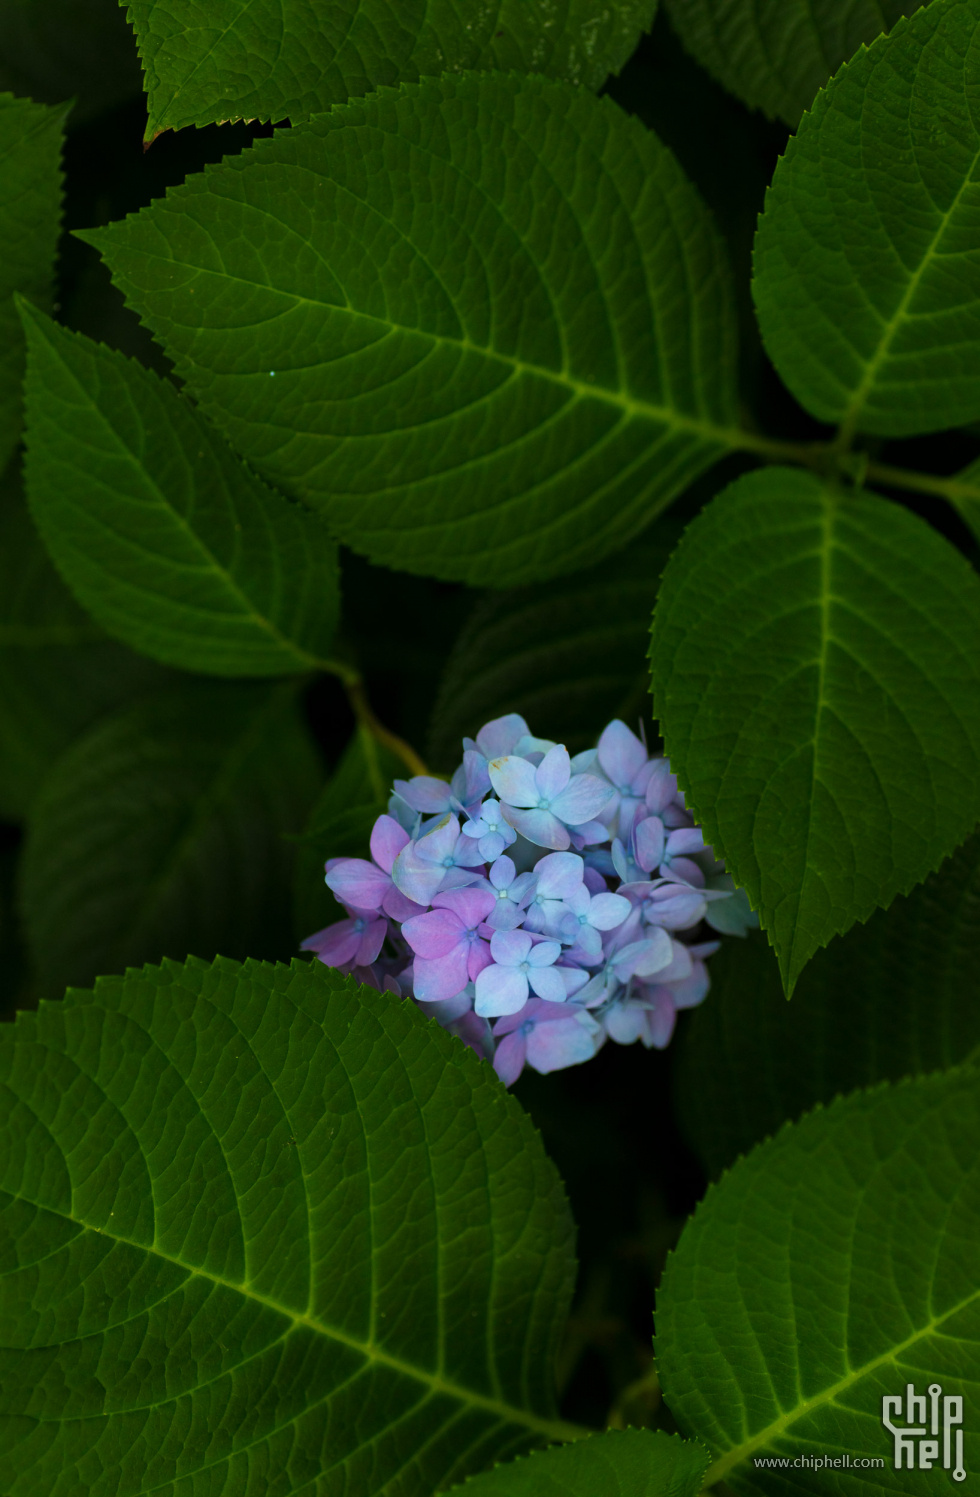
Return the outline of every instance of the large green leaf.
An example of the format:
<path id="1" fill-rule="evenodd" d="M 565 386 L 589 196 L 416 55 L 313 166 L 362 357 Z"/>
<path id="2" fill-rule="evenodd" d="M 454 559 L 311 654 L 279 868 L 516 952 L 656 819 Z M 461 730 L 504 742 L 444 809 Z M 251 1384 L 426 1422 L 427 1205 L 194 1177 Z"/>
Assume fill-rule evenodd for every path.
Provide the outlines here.
<path id="1" fill-rule="evenodd" d="M 704 831 L 769 930 L 788 993 L 814 950 L 925 878 L 980 822 L 980 581 L 959 552 L 911 512 L 874 496 L 837 493 L 811 474 L 774 467 L 743 476 L 717 497 L 690 527 L 664 573 L 656 610 L 651 651 L 655 707 L 673 768 Z"/>
<path id="2" fill-rule="evenodd" d="M 46 554 L 24 503 L 18 468 L 13 462 L 0 479 L 0 818 L 18 821 L 25 816 L 45 775 L 73 738 L 99 716 L 136 692 L 161 682 L 162 669 L 109 640 L 72 599 Z"/>
<path id="3" fill-rule="evenodd" d="M 0 1099 L 6 1136 L 0 1152 L 0 1199 L 5 1219 L 0 1366 L 5 1497 L 117 1497 L 121 1492 L 338 1493 L 375 1497 L 422 1497 L 501 1456 L 576 1432 L 555 1422 L 551 1371 L 573 1278 L 572 1228 L 562 1187 L 526 1115 L 485 1065 L 407 1003 L 357 986 L 317 963 L 275 967 L 220 959 L 212 967 L 195 960 L 104 980 L 0 1031 Z"/>
<path id="4" fill-rule="evenodd" d="M 4 467 L 16 447 L 22 423 L 21 386 L 24 368 L 24 337 L 12 296 L 17 291 L 42 307 L 49 307 L 53 296 L 53 271 L 60 227 L 62 187 L 61 155 L 65 107 L 52 108 L 0 92 L 0 470 Z"/>
<path id="5" fill-rule="evenodd" d="M 49 104 L 74 99 L 69 127 L 140 92 L 141 79 L 135 40 L 118 0 L 23 0 L 0 0 L 0 88 Z"/>
<path id="6" fill-rule="evenodd" d="M 27 454 L 24 474 L 31 511 L 53 560 L 79 600 L 106 630 L 134 648 L 166 663 L 219 676 L 268 676 L 310 671 L 329 653 L 339 606 L 336 549 L 320 519 L 265 488 L 172 384 L 120 354 L 63 329 L 22 302 L 29 352 L 25 391 Z"/>
<path id="7" fill-rule="evenodd" d="M 245 118 L 296 121 L 384 85 L 418 81 L 421 76 L 472 69 L 495 69 L 544 74 L 595 89 L 622 67 L 656 13 L 656 0 L 614 0 L 600 9 L 590 0 L 497 0 L 403 0 L 396 10 L 385 0 L 341 0 L 327 9 L 309 0 L 169 0 L 133 0 L 128 12 L 138 35 L 149 105 L 146 139 L 165 129 Z"/>
<path id="8" fill-rule="evenodd" d="M 37 796 L 24 848 L 20 890 L 25 926 L 42 995 L 57 996 L 67 985 L 91 982 L 96 975 L 161 957 L 287 955 L 294 949 L 290 911 L 292 848 L 286 837 L 300 829 L 320 780 L 318 761 L 298 712 L 293 688 L 189 682 L 182 689 L 157 694 L 101 720 L 60 759 Z"/>
<path id="9" fill-rule="evenodd" d="M 671 23 L 692 55 L 720 82 L 745 103 L 795 127 L 821 87 L 846 59 L 894 25 L 898 18 L 917 9 L 922 0 L 826 0 L 666 0 Z"/>
<path id="10" fill-rule="evenodd" d="M 499 1465 L 491 1471 L 468 1479 L 461 1487 L 452 1489 L 460 1497 L 697 1497 L 709 1457 L 701 1445 L 659 1432 L 630 1429 L 621 1432 L 611 1431 Z"/>
<path id="11" fill-rule="evenodd" d="M 362 726 L 357 727 L 342 757 L 314 805 L 296 851 L 294 881 L 294 923 L 298 941 L 343 915 L 324 881 L 324 865 L 328 857 L 369 858 L 370 833 L 378 816 L 385 812 L 395 777 L 405 778 L 407 771 L 405 765 Z"/>
<path id="12" fill-rule="evenodd" d="M 824 1490 L 842 1497 L 932 1497 L 950 1477 L 942 1469 L 942 1435 L 934 1469 L 893 1469 L 894 1441 L 882 1425 L 882 1399 L 938 1383 L 945 1396 L 965 1396 L 965 1470 L 974 1473 L 980 1465 L 980 1440 L 972 1394 L 980 1374 L 980 1073 L 968 1068 L 854 1094 L 812 1113 L 755 1150 L 707 1193 L 669 1261 L 658 1296 L 656 1350 L 664 1395 L 683 1432 L 703 1440 L 715 1457 L 705 1485 L 724 1479 L 733 1492 L 779 1497 Z M 801 1461 L 797 1469 L 759 1468 L 754 1460 L 770 1457 Z M 803 1467 L 817 1455 L 842 1462 L 830 1471 Z M 858 1459 L 882 1465 L 854 1468 Z"/>
<path id="13" fill-rule="evenodd" d="M 735 417 L 733 312 L 724 250 L 704 206 L 658 139 L 608 101 L 540 78 L 469 73 L 379 93 L 264 141 L 193 178 L 135 217 L 81 236 L 105 253 L 117 283 L 175 360 L 179 375 L 238 450 L 271 482 L 326 514 L 339 537 L 376 560 L 402 569 L 497 587 L 533 580 L 592 563 L 626 541 L 725 449 Z"/>
<path id="14" fill-rule="evenodd" d="M 682 1026 L 673 1069 L 675 1101 L 685 1129 L 709 1175 L 715 1176 L 738 1155 L 816 1103 L 878 1081 L 945 1068 L 980 1055 L 980 964 L 976 959 L 977 932 L 980 927 L 980 837 L 973 837 L 920 886 L 816 954 L 801 976 L 791 1004 L 785 1000 L 775 958 L 762 936 L 750 935 L 746 941 L 726 941 L 710 963 L 711 993 Z"/>
<path id="15" fill-rule="evenodd" d="M 980 78 L 980 0 L 933 0 L 842 68 L 816 101 L 776 171 L 756 240 L 754 294 L 763 339 L 777 370 L 797 398 L 822 421 L 841 423 L 845 434 L 908 435 L 944 429 L 980 416 L 980 252 L 974 231 L 980 207 L 980 127 L 973 101 Z"/>
<path id="16" fill-rule="evenodd" d="M 676 526 L 664 521 L 645 542 L 632 547 L 612 563 L 541 586 L 489 595 L 478 604 L 450 654 L 432 718 L 428 759 L 448 771 L 461 760 L 463 735 L 474 736 L 483 723 L 510 712 L 522 713 L 535 733 L 566 743 L 572 752 L 592 743 L 613 716 L 633 722 L 648 713 L 649 675 L 645 655 L 658 580 L 680 532 Z"/>

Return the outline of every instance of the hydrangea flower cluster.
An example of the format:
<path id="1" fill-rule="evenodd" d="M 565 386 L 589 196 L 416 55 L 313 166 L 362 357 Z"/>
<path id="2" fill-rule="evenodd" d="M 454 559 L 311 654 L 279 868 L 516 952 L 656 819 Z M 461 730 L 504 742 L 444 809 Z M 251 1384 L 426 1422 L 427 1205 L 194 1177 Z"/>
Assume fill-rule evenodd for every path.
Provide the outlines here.
<path id="1" fill-rule="evenodd" d="M 704 931 L 741 935 L 758 921 L 694 823 L 666 759 L 649 757 L 645 743 L 618 719 L 607 725 L 595 749 L 570 757 L 564 745 L 532 736 L 522 716 L 511 714 L 484 725 L 475 740 L 463 739 L 463 761 L 449 782 L 423 775 L 395 783 L 387 813 L 378 817 L 370 837 L 371 859 L 330 858 L 325 881 L 348 915 L 301 943 L 322 961 L 368 984 L 412 1000 L 491 1063 L 505 1084 L 512 1085 L 526 1065 L 545 1073 L 590 1059 L 606 1041 L 663 1048 L 672 1036 L 678 1010 L 700 1004 L 709 989 L 706 960 L 720 945 Z"/>

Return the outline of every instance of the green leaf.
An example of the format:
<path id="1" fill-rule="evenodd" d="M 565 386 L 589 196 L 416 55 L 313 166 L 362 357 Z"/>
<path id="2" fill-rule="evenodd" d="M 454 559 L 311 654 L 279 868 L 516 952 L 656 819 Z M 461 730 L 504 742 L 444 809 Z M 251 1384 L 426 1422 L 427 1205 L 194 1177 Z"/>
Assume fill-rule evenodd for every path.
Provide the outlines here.
<path id="1" fill-rule="evenodd" d="M 51 556 L 78 599 L 106 630 L 142 653 L 186 669 L 227 676 L 267 676 L 310 671 L 328 654 L 339 609 L 337 551 L 321 520 L 266 489 L 171 383 L 122 355 L 62 328 L 21 302 L 29 349 L 25 396 L 27 428 L 26 486 L 32 514 Z"/>
<path id="2" fill-rule="evenodd" d="M 942 430 L 980 416 L 980 257 L 973 228 L 980 205 L 980 182 L 974 177 L 980 139 L 972 98 L 980 79 L 980 0 L 934 0 L 845 65 L 820 95 L 777 168 L 756 238 L 754 295 L 767 353 L 794 395 L 819 420 L 841 424 L 845 437 L 860 432 L 897 436 Z"/>
<path id="3" fill-rule="evenodd" d="M 61 154 L 66 107 L 52 108 L 0 92 L 0 469 L 5 467 L 18 442 L 22 420 L 21 385 L 24 369 L 24 337 L 11 294 L 18 291 L 42 307 L 50 307 L 53 291 L 53 272 L 60 228 L 62 187 Z"/>
<path id="4" fill-rule="evenodd" d="M 117 0 L 46 0 L 42 5 L 33 0 L 0 0 L 0 89 L 50 104 L 74 99 L 69 122 L 70 127 L 141 92 L 141 78 L 135 39 Z"/>
<path id="5" fill-rule="evenodd" d="M 727 447 L 735 418 L 734 319 L 724 250 L 707 212 L 665 146 L 610 102 L 537 77 L 467 74 L 382 92 L 265 140 L 195 177 L 127 220 L 80 236 L 104 252 L 119 287 L 176 361 L 177 373 L 234 445 L 271 483 L 325 513 L 338 536 L 375 560 L 400 569 L 499 587 L 573 570 L 621 547 Z"/>
<path id="6" fill-rule="evenodd" d="M 979 543 L 980 541 L 980 458 L 955 475 L 956 482 L 967 487 L 968 491 L 957 495 L 953 500 L 956 509 Z"/>
<path id="7" fill-rule="evenodd" d="M 808 473 L 775 467 L 747 474 L 728 487 L 692 524 L 664 573 L 655 615 L 651 652 L 655 706 L 670 760 L 695 815 L 768 930 L 788 994 L 813 951 L 927 876 L 980 822 L 980 579 L 953 547 L 910 511 L 876 497 L 839 494 Z"/>
<path id="8" fill-rule="evenodd" d="M 289 904 L 293 853 L 286 836 L 300 829 L 320 781 L 318 759 L 298 711 L 294 688 L 192 682 L 145 699 L 97 722 L 59 761 L 37 796 L 23 851 L 21 898 L 26 932 L 43 996 L 57 996 L 66 985 L 90 983 L 96 974 L 167 957 L 258 954 L 279 957 L 294 951 Z"/>
<path id="9" fill-rule="evenodd" d="M 935 1469 L 893 1470 L 894 1442 L 882 1425 L 882 1398 L 938 1382 L 946 1395 L 966 1395 L 965 1468 L 974 1473 L 980 1464 L 980 1435 L 969 1413 L 980 1365 L 980 1072 L 968 1068 L 854 1094 L 785 1128 L 736 1166 L 703 1200 L 670 1259 L 658 1295 L 656 1351 L 664 1395 L 683 1432 L 701 1439 L 715 1455 L 705 1485 L 724 1479 L 734 1492 L 778 1497 L 818 1489 L 849 1497 L 901 1492 L 908 1497 L 931 1497 L 949 1477 L 941 1471 L 942 1445 Z M 880 1469 L 776 1470 L 753 1467 L 753 1457 L 818 1456 L 880 1461 Z"/>
<path id="10" fill-rule="evenodd" d="M 90 1497 L 148 1490 L 301 1493 L 344 1491 L 362 1497 L 422 1497 L 503 1455 L 576 1433 L 553 1419 L 552 1364 L 574 1276 L 573 1231 L 561 1184 L 528 1118 L 486 1066 L 408 1004 L 354 985 L 316 963 L 278 967 L 218 959 L 211 968 L 196 959 L 105 980 L 0 1030 L 5 1275 L 0 1281 L 6 1347 L 0 1354 L 5 1490 L 12 1497 L 83 1492 Z"/>
<path id="11" fill-rule="evenodd" d="M 980 1057 L 980 966 L 976 959 L 977 930 L 980 926 L 980 836 L 973 837 L 920 886 L 816 954 L 801 976 L 792 1003 L 785 1002 L 776 961 L 762 936 L 725 942 L 710 962 L 711 993 L 681 1028 L 674 1065 L 674 1097 L 686 1133 L 712 1178 L 764 1137 L 819 1102 L 881 1080 L 926 1073 Z"/>
<path id="12" fill-rule="evenodd" d="M 385 812 L 395 777 L 404 778 L 407 772 L 404 764 L 362 726 L 357 727 L 342 757 L 314 805 L 296 850 L 294 884 L 294 925 L 298 942 L 343 914 L 324 882 L 324 865 L 328 857 L 368 858 L 370 834 L 377 817 Z"/>
<path id="13" fill-rule="evenodd" d="M 498 0 L 488 6 L 473 0 L 407 0 L 395 10 L 384 0 L 341 0 L 327 14 L 311 0 L 208 0 L 206 5 L 197 0 L 143 0 L 129 5 L 128 13 L 138 36 L 149 106 L 146 140 L 165 129 L 245 118 L 297 121 L 385 85 L 416 82 L 423 76 L 471 69 L 534 72 L 596 89 L 624 64 L 655 17 L 656 0 L 614 0 L 600 10 L 589 0 Z"/>
<path id="14" fill-rule="evenodd" d="M 0 479 L 0 818 L 19 822 L 26 814 L 46 773 L 72 740 L 96 718 L 136 692 L 160 683 L 165 676 L 159 667 L 110 641 L 73 601 L 44 551 L 23 499 L 18 466 L 13 462 Z"/>
<path id="15" fill-rule="evenodd" d="M 462 1486 L 451 1489 L 463 1497 L 697 1497 L 709 1457 L 702 1446 L 659 1432 L 630 1429 L 621 1432 L 611 1431 L 497 1466 L 491 1471 L 468 1479 Z"/>
<path id="16" fill-rule="evenodd" d="M 917 9 L 922 0 L 855 0 L 845 5 L 839 0 L 666 0 L 669 19 L 688 50 L 707 71 L 748 106 L 763 110 L 770 118 L 779 117 L 795 128 L 817 93 L 842 62 L 895 24 L 899 17 Z"/>
<path id="17" fill-rule="evenodd" d="M 484 723 L 509 712 L 521 712 L 535 733 L 566 743 L 572 753 L 594 742 L 611 717 L 629 721 L 648 716 L 649 673 L 645 656 L 659 576 L 681 531 L 666 520 L 645 540 L 606 565 L 549 584 L 487 596 L 479 602 L 450 655 L 432 717 L 427 759 L 447 771 L 462 759 L 462 736 L 474 736 Z"/>

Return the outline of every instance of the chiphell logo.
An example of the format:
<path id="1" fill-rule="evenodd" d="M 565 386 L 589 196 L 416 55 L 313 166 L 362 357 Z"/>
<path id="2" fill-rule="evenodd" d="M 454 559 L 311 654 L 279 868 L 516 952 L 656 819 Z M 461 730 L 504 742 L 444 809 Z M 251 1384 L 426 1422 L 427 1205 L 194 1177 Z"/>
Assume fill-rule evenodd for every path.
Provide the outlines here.
<path id="1" fill-rule="evenodd" d="M 904 1420 L 902 1395 L 885 1395 L 882 1400 L 882 1423 L 894 1439 L 894 1465 L 896 1470 L 911 1469 L 929 1470 L 941 1463 L 943 1469 L 950 1470 L 954 1480 L 960 1482 L 967 1478 L 963 1462 L 963 1400 L 961 1396 L 944 1395 L 940 1384 L 930 1384 L 925 1394 L 916 1394 L 914 1384 L 906 1386 Z"/>

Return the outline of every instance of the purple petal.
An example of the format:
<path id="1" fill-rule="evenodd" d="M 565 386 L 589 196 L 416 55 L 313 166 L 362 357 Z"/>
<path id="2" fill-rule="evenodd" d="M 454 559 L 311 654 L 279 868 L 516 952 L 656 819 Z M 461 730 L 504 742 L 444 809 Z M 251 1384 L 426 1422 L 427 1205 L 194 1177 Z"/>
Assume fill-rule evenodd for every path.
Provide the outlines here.
<path id="1" fill-rule="evenodd" d="M 651 813 L 662 816 L 664 812 L 669 806 L 678 804 L 678 793 L 676 777 L 671 773 L 668 759 L 654 760 L 654 767 L 646 791 L 646 804 Z"/>
<path id="2" fill-rule="evenodd" d="M 386 919 L 380 919 L 371 922 L 367 925 L 362 934 L 360 943 L 354 959 L 357 965 L 363 967 L 369 967 L 379 955 L 388 931 L 388 923 Z"/>
<path id="3" fill-rule="evenodd" d="M 538 799 L 552 800 L 562 792 L 569 783 L 571 772 L 569 755 L 563 745 L 558 744 L 549 749 L 535 772 L 534 777 L 538 792 Z M 534 805 L 535 801 L 527 803 Z"/>
<path id="4" fill-rule="evenodd" d="M 505 846 L 510 845 L 505 834 L 509 834 L 510 842 L 516 840 L 516 835 L 510 827 L 506 827 L 505 832 L 495 830 L 480 837 L 477 845 L 482 858 L 487 861 L 495 861 L 502 852 Z"/>
<path id="5" fill-rule="evenodd" d="M 560 850 L 568 849 L 570 841 L 568 830 L 560 820 L 551 811 L 539 810 L 524 810 L 506 806 L 505 815 L 508 822 L 515 830 L 535 845 Z"/>
<path id="6" fill-rule="evenodd" d="M 592 897 L 588 913 L 589 924 L 599 931 L 611 930 L 621 925 L 629 915 L 631 908 L 629 900 L 618 894 L 600 893 Z"/>
<path id="7" fill-rule="evenodd" d="M 565 1002 L 567 995 L 565 985 L 559 972 L 552 966 L 537 969 L 531 968 L 526 976 L 530 987 L 540 999 L 557 1003 Z"/>
<path id="8" fill-rule="evenodd" d="M 676 940 L 671 940 L 671 960 L 669 964 L 655 970 L 658 984 L 670 983 L 683 981 L 691 975 L 693 968 L 692 959 L 688 948 Z M 643 976 L 648 974 L 641 971 L 638 975 Z"/>
<path id="9" fill-rule="evenodd" d="M 641 741 L 621 720 L 615 719 L 607 726 L 599 740 L 598 749 L 598 758 L 602 769 L 615 787 L 624 790 L 632 785 L 633 779 L 647 762 L 647 750 Z"/>
<path id="10" fill-rule="evenodd" d="M 690 828 L 680 828 L 671 832 L 666 843 L 666 851 L 668 856 L 689 855 L 705 851 L 702 832 L 698 826 Z"/>
<path id="11" fill-rule="evenodd" d="M 337 861 L 325 878 L 326 884 L 342 903 L 373 911 L 379 909 L 391 884 L 389 876 L 373 864 L 361 859 L 348 858 Z"/>
<path id="12" fill-rule="evenodd" d="M 506 967 L 514 967 L 526 960 L 533 944 L 530 935 L 523 931 L 495 930 L 491 939 L 491 953 L 495 962 Z"/>
<path id="13" fill-rule="evenodd" d="M 597 1026 L 584 1015 L 569 1015 L 567 1022 L 536 1024 L 526 1038 L 527 1063 L 535 1070 L 544 1074 L 589 1060 L 595 1055 Z"/>
<path id="14" fill-rule="evenodd" d="M 402 935 L 417 955 L 428 960 L 437 960 L 444 957 L 463 942 L 464 928 L 458 916 L 452 910 L 440 909 L 430 911 L 405 922 L 402 927 Z M 416 988 L 416 997 L 420 996 Z"/>
<path id="15" fill-rule="evenodd" d="M 410 919 L 424 912 L 426 906 L 409 899 L 392 884 L 388 889 L 382 904 L 383 912 L 392 919 L 400 923 Z"/>
<path id="16" fill-rule="evenodd" d="M 494 1060 L 494 1068 L 505 1086 L 512 1086 L 523 1071 L 526 1058 L 526 1047 L 525 1036 L 519 1032 L 509 1034 L 498 1043 Z"/>
<path id="17" fill-rule="evenodd" d="M 467 947 L 465 943 L 461 943 L 446 955 L 435 959 L 416 957 L 414 964 L 414 992 L 416 999 L 425 1002 L 439 1002 L 455 998 L 467 986 Z"/>
<path id="18" fill-rule="evenodd" d="M 506 898 L 497 900 L 494 909 L 487 918 L 486 924 L 494 931 L 512 931 L 522 924 L 525 918 L 525 911 L 516 903 Z"/>
<path id="19" fill-rule="evenodd" d="M 477 734 L 476 741 L 477 748 L 488 760 L 510 754 L 517 741 L 529 732 L 528 726 L 523 717 L 518 714 L 507 714 L 484 725 Z"/>
<path id="20" fill-rule="evenodd" d="M 342 920 L 302 942 L 301 949 L 315 950 L 320 961 L 329 966 L 339 966 L 353 960 L 361 943 L 361 931 L 357 928 L 358 922 L 354 920 Z"/>
<path id="21" fill-rule="evenodd" d="M 679 930 L 690 929 L 704 918 L 706 904 L 697 891 L 685 889 L 681 885 L 667 885 L 657 890 L 645 904 L 644 914 L 647 921 L 668 930 Z"/>
<path id="22" fill-rule="evenodd" d="M 702 1002 L 710 988 L 710 978 L 705 963 L 695 958 L 692 962 L 692 971 L 689 977 L 671 984 L 670 996 L 677 1010 L 696 1006 Z"/>
<path id="23" fill-rule="evenodd" d="M 484 940 L 479 940 L 468 943 L 467 972 L 470 981 L 474 981 L 482 970 L 491 964 L 492 958 L 488 942 Z"/>
<path id="24" fill-rule="evenodd" d="M 541 797 L 536 784 L 534 768 L 525 759 L 507 756 L 491 760 L 488 767 L 491 782 L 501 802 L 511 806 L 526 807 L 535 807 Z"/>
<path id="25" fill-rule="evenodd" d="M 466 750 L 463 757 L 463 763 L 453 776 L 452 791 L 463 804 L 467 805 L 482 800 L 490 788 L 486 757 L 480 751 Z"/>
<path id="26" fill-rule="evenodd" d="M 418 843 L 410 842 L 397 856 L 393 865 L 391 876 L 396 887 L 406 898 L 424 907 L 428 907 L 443 883 L 446 870 L 443 866 L 420 858 L 417 852 Z"/>
<path id="27" fill-rule="evenodd" d="M 561 944 L 553 938 L 533 943 L 526 959 L 533 968 L 542 968 L 552 965 L 561 954 Z"/>
<path id="28" fill-rule="evenodd" d="M 561 978 L 565 987 L 566 997 L 571 997 L 580 992 L 590 980 L 589 973 L 580 968 L 568 966 L 557 966 L 553 969 Z"/>
<path id="29" fill-rule="evenodd" d="M 484 863 L 485 859 L 479 848 L 479 841 L 462 833 L 457 840 L 452 856 L 456 864 L 469 868 L 480 866 Z"/>
<path id="30" fill-rule="evenodd" d="M 394 788 L 412 808 L 425 814 L 436 814 L 448 811 L 450 807 L 451 788 L 446 782 L 430 776 L 416 776 L 408 781 L 394 780 Z"/>
<path id="31" fill-rule="evenodd" d="M 489 870 L 489 877 L 490 881 L 496 889 L 508 889 L 515 879 L 516 867 L 510 856 L 503 855 L 498 857 Z"/>
<path id="32" fill-rule="evenodd" d="M 473 888 L 460 889 L 436 894 L 432 902 L 435 907 L 451 911 L 465 930 L 474 929 L 489 916 L 498 903 L 496 895 L 484 889 Z"/>
<path id="33" fill-rule="evenodd" d="M 456 816 L 447 814 L 419 839 L 415 845 L 417 854 L 422 859 L 443 865 L 447 858 L 452 858 L 460 835 L 459 823 Z"/>
<path id="34" fill-rule="evenodd" d="M 528 995 L 528 983 L 523 973 L 512 966 L 490 965 L 478 974 L 475 985 L 475 1011 L 483 1017 L 494 1017 L 518 1012 L 526 1003 Z"/>
<path id="35" fill-rule="evenodd" d="M 684 857 L 673 857 L 669 862 L 664 864 L 664 873 L 675 879 L 682 880 L 688 885 L 699 889 L 704 886 L 705 878 L 703 871 L 691 859 Z"/>
<path id="36" fill-rule="evenodd" d="M 608 803 L 615 793 L 606 782 L 588 774 L 582 774 L 573 777 L 562 791 L 552 800 L 551 808 L 561 820 L 572 826 L 592 821 Z"/>
<path id="37" fill-rule="evenodd" d="M 663 858 L 665 849 L 665 833 L 663 824 L 659 817 L 652 815 L 634 825 L 634 837 L 636 852 L 636 861 L 645 872 L 649 873 L 658 867 Z"/>
<path id="38" fill-rule="evenodd" d="M 537 896 L 549 899 L 563 899 L 571 897 L 583 883 L 584 867 L 582 859 L 578 854 L 570 852 L 556 852 L 542 858 L 534 865 L 534 872 L 537 878 Z"/>
<path id="39" fill-rule="evenodd" d="M 604 1015 L 603 1022 L 607 1035 L 616 1043 L 624 1045 L 634 1044 L 645 1033 L 647 1025 L 647 1011 L 640 1003 L 620 1003 L 615 1005 Z"/>
<path id="40" fill-rule="evenodd" d="M 371 856 L 379 867 L 390 874 L 395 859 L 410 840 L 407 831 L 390 815 L 381 815 L 375 822 L 370 841 Z"/>

